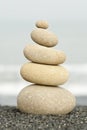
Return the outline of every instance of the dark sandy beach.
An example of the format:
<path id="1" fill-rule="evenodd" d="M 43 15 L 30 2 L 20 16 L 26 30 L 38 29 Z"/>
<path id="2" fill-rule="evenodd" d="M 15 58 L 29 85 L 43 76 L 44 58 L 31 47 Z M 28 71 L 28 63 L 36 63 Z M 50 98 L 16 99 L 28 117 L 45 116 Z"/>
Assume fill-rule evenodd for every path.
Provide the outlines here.
<path id="1" fill-rule="evenodd" d="M 0 130 L 87 130 L 87 106 L 76 106 L 76 108 L 70 113 L 66 115 L 39 115 L 27 114 L 20 112 L 17 108 L 13 106 L 14 107 L 8 106 L 0 106 Z"/>

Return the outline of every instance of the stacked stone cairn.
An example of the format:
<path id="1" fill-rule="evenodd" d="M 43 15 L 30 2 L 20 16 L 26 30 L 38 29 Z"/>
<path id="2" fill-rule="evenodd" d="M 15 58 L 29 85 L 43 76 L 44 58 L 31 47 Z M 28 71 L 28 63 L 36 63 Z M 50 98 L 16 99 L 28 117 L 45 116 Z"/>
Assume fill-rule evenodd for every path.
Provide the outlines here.
<path id="1" fill-rule="evenodd" d="M 56 35 L 48 30 L 48 23 L 45 21 L 41 20 L 36 22 L 36 26 L 37 28 L 31 32 L 31 37 L 34 42 L 36 42 L 36 44 L 31 44 L 27 45 L 24 49 L 24 55 L 30 62 L 24 64 L 21 68 L 20 73 L 24 80 L 28 81 L 29 82 L 34 83 L 22 89 L 17 98 L 17 106 L 19 110 L 26 113 L 39 114 L 51 114 L 55 115 L 62 114 L 66 114 L 72 111 L 74 108 L 76 104 L 76 100 L 73 94 L 64 88 L 58 86 L 63 84 L 68 80 L 69 74 L 68 72 L 63 66 L 59 65 L 65 62 L 66 56 L 64 52 L 59 50 L 56 50 L 51 47 L 55 46 L 58 42 L 58 39 Z"/>

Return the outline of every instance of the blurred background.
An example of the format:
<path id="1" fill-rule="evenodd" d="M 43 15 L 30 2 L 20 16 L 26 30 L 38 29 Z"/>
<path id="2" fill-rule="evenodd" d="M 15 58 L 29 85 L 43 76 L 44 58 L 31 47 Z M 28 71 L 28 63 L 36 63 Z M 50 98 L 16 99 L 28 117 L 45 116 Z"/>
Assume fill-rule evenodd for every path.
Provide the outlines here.
<path id="1" fill-rule="evenodd" d="M 38 1 L 32 0 L 14 0 L 16 1 L 10 0 L 0 0 L 0 104 L 3 105 L 16 105 L 16 98 L 21 89 L 28 85 L 29 83 L 23 80 L 20 75 L 20 68 L 23 63 L 27 62 L 23 55 L 23 49 L 27 43 L 33 43 L 33 42 L 30 37 L 31 30 L 32 31 L 35 27 L 35 22 L 38 20 L 46 20 L 48 21 L 50 26 L 49 30 L 53 31 L 57 35 L 59 39 L 59 44 L 54 48 L 62 50 L 66 53 L 67 57 L 67 61 L 63 64 L 70 72 L 70 76 L 69 81 L 65 84 L 62 86 L 69 90 L 76 96 L 77 100 L 77 104 L 82 105 L 87 105 L 87 51 L 87 1 L 85 0 L 72 0 L 74 1 L 66 0 L 36 0 Z"/>

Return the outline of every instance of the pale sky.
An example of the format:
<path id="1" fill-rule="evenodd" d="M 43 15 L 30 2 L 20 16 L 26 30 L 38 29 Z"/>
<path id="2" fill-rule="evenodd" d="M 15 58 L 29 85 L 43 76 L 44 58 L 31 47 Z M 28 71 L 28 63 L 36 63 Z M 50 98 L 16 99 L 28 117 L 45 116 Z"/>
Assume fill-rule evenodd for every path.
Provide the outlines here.
<path id="1" fill-rule="evenodd" d="M 30 20 L 34 19 L 32 20 L 41 19 L 45 19 L 49 20 L 50 19 L 64 21 L 71 20 L 86 21 L 87 19 L 87 0 L 0 0 L 0 21 L 7 20 Z"/>

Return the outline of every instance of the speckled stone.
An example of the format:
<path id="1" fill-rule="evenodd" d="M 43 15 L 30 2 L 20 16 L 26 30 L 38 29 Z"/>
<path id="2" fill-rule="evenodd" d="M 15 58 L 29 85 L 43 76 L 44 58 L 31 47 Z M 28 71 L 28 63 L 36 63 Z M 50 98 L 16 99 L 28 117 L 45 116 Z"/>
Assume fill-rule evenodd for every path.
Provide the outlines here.
<path id="1" fill-rule="evenodd" d="M 33 83 L 45 85 L 50 85 L 55 86 L 63 84 L 68 80 L 69 74 L 68 72 L 64 67 L 60 66 L 44 65 L 43 64 L 29 63 L 25 63 L 21 68 L 20 73 L 23 78 L 28 81 Z"/>
<path id="2" fill-rule="evenodd" d="M 38 20 L 40 21 L 37 21 L 35 25 L 36 25 L 36 27 L 40 28 L 47 29 L 48 27 L 49 26 L 47 21 L 43 20 Z"/>
<path id="3" fill-rule="evenodd" d="M 39 44 L 28 44 L 27 46 L 26 44 L 26 48 L 25 46 L 23 53 L 24 51 L 24 56 L 29 60 L 33 62 L 44 64 L 56 65 L 61 64 L 65 61 L 66 57 L 65 53 L 62 51 L 57 50 L 50 48 L 38 45 Z"/>
<path id="4" fill-rule="evenodd" d="M 39 114 L 52 114 L 56 115 L 61 114 L 66 114 L 72 111 L 76 104 L 76 100 L 74 96 L 73 97 L 72 93 L 67 90 L 63 88 L 58 87 L 54 87 L 48 86 L 50 87 L 45 86 L 35 85 L 30 85 L 32 86 L 28 86 L 23 89 L 22 90 L 19 94 L 17 100 L 17 107 L 20 111 L 28 113 Z"/>
<path id="5" fill-rule="evenodd" d="M 44 29 L 39 28 L 34 30 L 31 32 L 31 37 L 33 41 L 41 45 L 49 47 L 55 46 L 58 42 L 58 38 L 57 37 L 54 33 Z"/>

